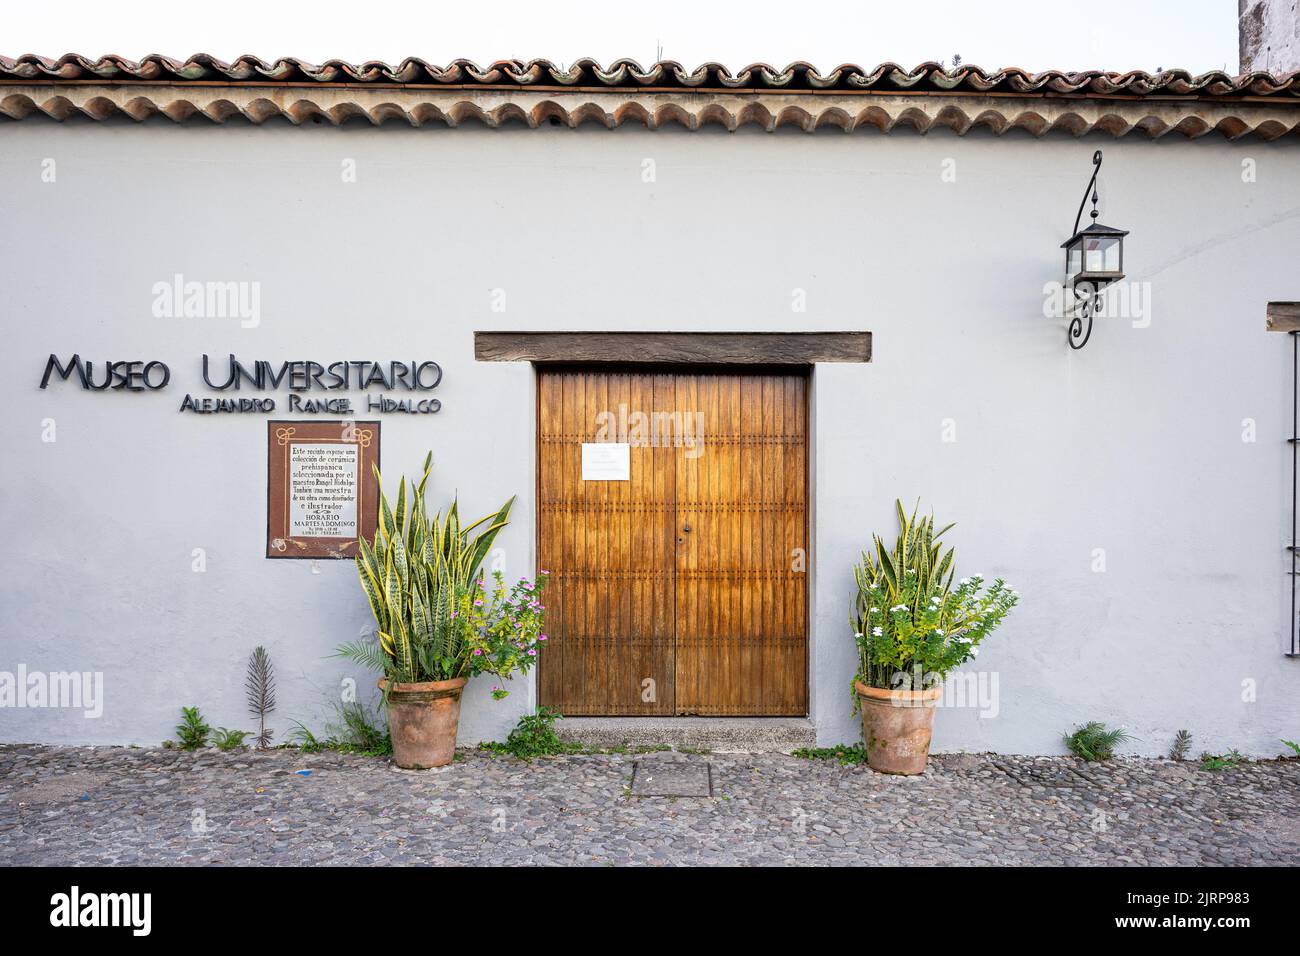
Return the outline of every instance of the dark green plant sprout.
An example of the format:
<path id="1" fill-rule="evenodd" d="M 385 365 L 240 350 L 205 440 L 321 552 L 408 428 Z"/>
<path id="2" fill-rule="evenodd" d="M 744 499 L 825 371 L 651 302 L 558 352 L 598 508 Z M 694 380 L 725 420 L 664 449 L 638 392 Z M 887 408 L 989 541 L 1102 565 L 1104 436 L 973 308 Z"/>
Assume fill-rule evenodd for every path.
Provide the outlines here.
<path id="1" fill-rule="evenodd" d="M 1075 756 L 1091 762 L 1108 760 L 1114 756 L 1114 750 L 1117 745 L 1132 739 L 1131 735 L 1121 729 L 1109 729 L 1103 722 L 1091 721 L 1079 727 L 1071 734 L 1065 736 L 1064 740 L 1067 747 Z"/>
<path id="2" fill-rule="evenodd" d="M 303 753 L 314 753 L 328 751 L 378 757 L 392 755 L 391 736 L 386 724 L 359 702 L 343 702 L 335 705 L 335 719 L 327 725 L 324 737 L 319 737 L 300 721 L 292 720 L 293 728 L 287 735 L 287 742 Z"/>
<path id="3" fill-rule="evenodd" d="M 180 748 L 186 750 L 197 750 L 207 745 L 211 729 L 197 707 L 182 707 L 182 722 L 176 726 L 175 730 Z"/>
<path id="4" fill-rule="evenodd" d="M 867 763 L 867 754 L 864 744 L 841 745 L 829 748 L 803 748 L 792 751 L 792 755 L 799 758 L 817 760 L 837 760 L 842 766 L 850 766 L 863 764 Z"/>
<path id="5" fill-rule="evenodd" d="M 221 751 L 243 750 L 245 738 L 249 737 L 252 732 L 241 730 L 232 730 L 225 728 L 217 728 L 212 733 L 213 743 Z"/>
<path id="6" fill-rule="evenodd" d="M 327 749 L 324 741 L 319 740 L 306 725 L 299 721 L 292 720 L 293 728 L 287 735 L 287 741 L 304 753 L 313 753 Z"/>
<path id="7" fill-rule="evenodd" d="M 1224 754 L 1217 754 L 1203 753 L 1201 757 L 1202 769 L 1212 772 L 1234 769 L 1247 759 L 1238 751 L 1234 749 Z"/>
<path id="8" fill-rule="evenodd" d="M 481 744 L 479 748 L 495 753 L 508 753 L 525 760 L 535 757 L 583 752 L 583 745 L 566 743 L 559 738 L 554 729 L 555 722 L 563 717 L 558 712 L 544 707 L 539 707 L 535 713 L 523 715 L 516 726 L 510 733 L 505 743 L 493 742 Z"/>

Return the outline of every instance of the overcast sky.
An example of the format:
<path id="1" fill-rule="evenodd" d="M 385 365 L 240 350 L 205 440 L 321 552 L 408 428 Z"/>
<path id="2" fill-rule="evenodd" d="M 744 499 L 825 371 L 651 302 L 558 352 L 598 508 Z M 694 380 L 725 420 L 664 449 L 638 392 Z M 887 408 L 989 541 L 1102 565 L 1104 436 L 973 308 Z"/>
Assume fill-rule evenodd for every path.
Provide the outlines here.
<path id="1" fill-rule="evenodd" d="M 1237 67 L 1236 0 L 869 0 L 710 2 L 706 0 L 659 0 L 655 2 L 502 0 L 445 2 L 246 0 L 71 0 L 28 3 L 0 0 L 6 4 L 0 46 L 3 55 L 120 54 L 134 59 L 152 52 L 180 58 L 202 51 L 228 61 L 245 52 L 269 59 L 291 55 L 316 63 L 332 58 L 396 62 L 413 55 L 438 64 L 462 56 L 484 64 L 495 59 L 544 57 L 566 63 L 587 55 L 604 62 L 627 56 L 648 65 L 662 46 L 662 56 L 692 66 L 714 59 L 735 68 L 760 60 L 779 65 L 804 59 L 823 69 L 848 61 L 870 66 L 889 59 L 909 67 L 924 61 L 961 59 L 986 68 L 1149 70 L 1182 67 L 1194 72 Z"/>

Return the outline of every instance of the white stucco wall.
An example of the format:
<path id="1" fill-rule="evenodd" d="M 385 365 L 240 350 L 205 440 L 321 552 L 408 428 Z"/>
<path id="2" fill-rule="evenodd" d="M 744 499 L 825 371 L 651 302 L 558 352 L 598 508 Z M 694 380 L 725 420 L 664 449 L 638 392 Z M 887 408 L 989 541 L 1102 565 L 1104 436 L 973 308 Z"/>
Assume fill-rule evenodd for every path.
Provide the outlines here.
<path id="1" fill-rule="evenodd" d="M 1279 76 L 1300 69 L 1300 4 L 1295 0 L 1238 0 L 1239 46 L 1239 72 L 1264 71 Z"/>
<path id="2" fill-rule="evenodd" d="M 1024 600 L 977 662 L 998 679 L 999 715 L 947 708 L 937 716 L 936 749 L 1053 753 L 1072 723 L 1095 718 L 1130 728 L 1138 752 L 1164 753 L 1175 729 L 1191 728 L 1200 748 L 1274 755 L 1279 737 L 1300 737 L 1300 661 L 1286 659 L 1291 342 L 1264 330 L 1264 303 L 1299 296 L 1300 156 L 1294 143 L 1202 141 L 894 133 L 432 129 L 26 121 L 0 125 L 5 344 L 0 359 L 4 385 L 0 669 L 104 671 L 106 702 L 97 721 L 66 710 L 0 710 L 0 741 L 155 743 L 170 734 L 182 704 L 200 704 L 213 724 L 247 727 L 242 680 L 251 647 L 266 644 L 281 675 L 277 732 L 297 717 L 317 729 L 345 674 L 371 679 L 326 656 L 370 621 L 351 563 L 264 560 L 266 441 L 263 417 L 178 415 L 186 390 L 201 394 L 200 354 L 258 359 L 436 359 L 445 370 L 438 416 L 383 416 L 382 465 L 394 478 L 434 449 L 433 504 L 460 490 L 463 509 L 478 516 L 518 493 L 514 524 L 503 537 L 510 573 L 531 573 L 534 553 L 534 379 L 529 365 L 474 362 L 474 329 L 872 330 L 876 354 L 869 365 L 819 365 L 814 376 L 813 714 L 823 744 L 858 738 L 847 691 L 854 655 L 845 624 L 853 561 L 874 530 L 893 536 L 893 498 L 921 498 L 955 528 L 959 570 L 1009 578 Z M 1129 229 L 1128 275 L 1150 286 L 1150 327 L 1102 319 L 1084 351 L 1066 349 L 1063 323 L 1042 317 L 1043 283 L 1060 278 L 1060 251 L 1097 147 L 1104 148 L 1103 220 Z M 154 319 L 151 286 L 179 272 L 188 279 L 260 281 L 262 323 L 248 330 L 232 319 Z M 98 360 L 159 358 L 172 366 L 173 384 L 156 395 L 36 386 L 50 352 Z M 482 680 L 468 692 L 461 742 L 502 737 L 533 700 L 531 683 L 495 704 Z M 341 182 L 343 160 L 356 160 L 358 182 Z M 791 312 L 792 290 L 806 290 L 807 312 Z M 193 548 L 206 550 L 207 572 L 191 571 Z M 492 289 L 506 290 L 506 312 L 492 312 Z M 44 159 L 56 161 L 57 182 L 41 182 Z M 42 442 L 43 419 L 56 421 L 57 442 Z M 1257 422 L 1257 441 L 1241 440 L 1246 418 Z M 1255 182 L 1243 182 L 1242 160 L 1254 160 Z"/>

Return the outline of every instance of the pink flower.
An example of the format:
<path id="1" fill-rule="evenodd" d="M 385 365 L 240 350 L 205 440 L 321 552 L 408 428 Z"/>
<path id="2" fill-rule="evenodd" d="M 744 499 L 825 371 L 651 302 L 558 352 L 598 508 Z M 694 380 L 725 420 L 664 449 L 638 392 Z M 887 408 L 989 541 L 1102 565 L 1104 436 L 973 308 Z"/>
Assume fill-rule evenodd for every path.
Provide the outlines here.
<path id="1" fill-rule="evenodd" d="M 484 653 L 481 648 L 477 648 L 473 651 L 474 656 L 480 656 Z"/>
<path id="2" fill-rule="evenodd" d="M 538 638 L 539 641 L 545 641 L 548 639 L 546 634 L 541 634 Z"/>
<path id="3" fill-rule="evenodd" d="M 535 649 L 529 649 L 526 653 L 530 656 L 536 656 L 537 653 Z"/>
<path id="4" fill-rule="evenodd" d="M 474 603 L 475 606 L 482 606 L 484 601 L 480 598 L 475 600 Z"/>

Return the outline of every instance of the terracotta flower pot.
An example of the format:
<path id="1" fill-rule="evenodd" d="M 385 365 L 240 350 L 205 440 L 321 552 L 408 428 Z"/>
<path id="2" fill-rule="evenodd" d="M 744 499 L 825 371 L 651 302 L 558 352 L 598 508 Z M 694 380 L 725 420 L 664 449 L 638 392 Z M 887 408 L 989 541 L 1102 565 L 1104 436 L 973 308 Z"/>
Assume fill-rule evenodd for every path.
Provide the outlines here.
<path id="1" fill-rule="evenodd" d="M 935 707 L 942 693 L 941 687 L 918 691 L 877 688 L 854 682 L 861 704 L 864 737 L 869 767 L 879 772 L 909 775 L 921 774 L 926 768 Z"/>
<path id="2" fill-rule="evenodd" d="M 467 682 L 466 677 L 437 682 L 397 683 L 388 691 L 388 679 L 381 678 L 378 685 L 388 693 L 388 712 L 394 763 L 403 769 L 426 769 L 443 766 L 452 762 L 455 748 L 462 691 Z"/>

